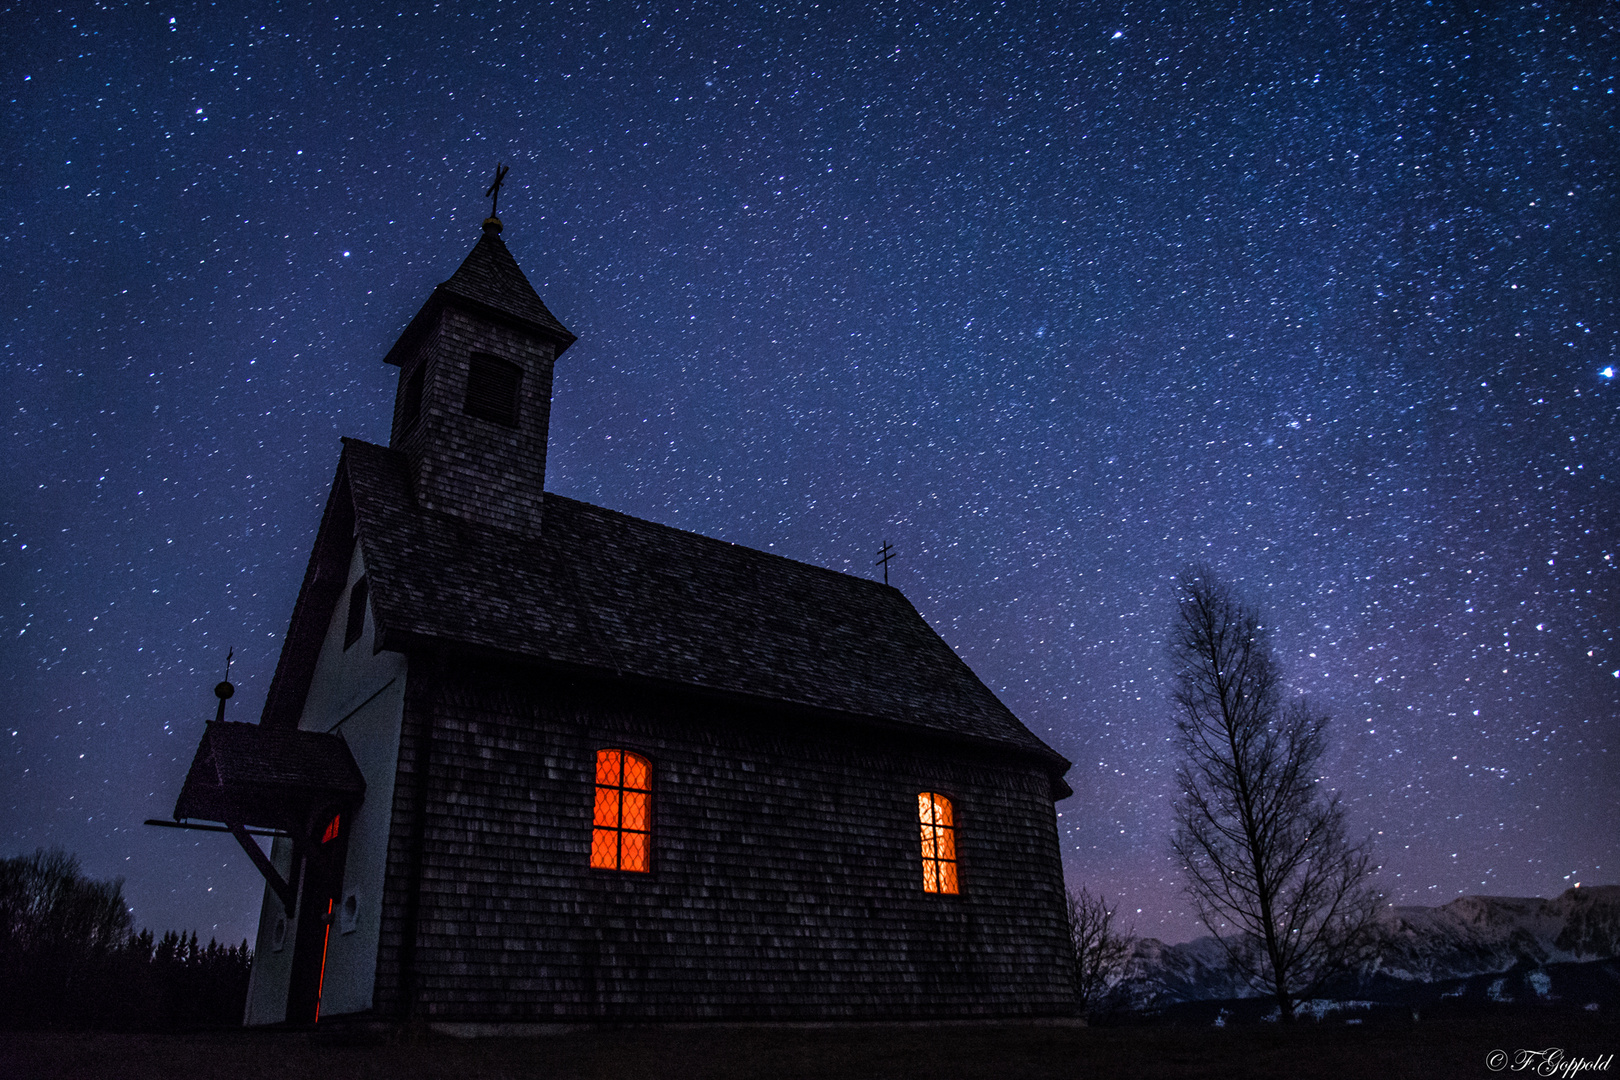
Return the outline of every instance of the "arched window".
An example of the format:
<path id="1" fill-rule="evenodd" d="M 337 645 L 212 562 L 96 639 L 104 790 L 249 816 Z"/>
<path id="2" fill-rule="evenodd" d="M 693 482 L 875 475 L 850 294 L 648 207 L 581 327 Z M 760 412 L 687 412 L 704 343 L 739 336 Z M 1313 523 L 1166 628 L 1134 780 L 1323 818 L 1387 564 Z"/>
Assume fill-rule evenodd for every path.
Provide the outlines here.
<path id="1" fill-rule="evenodd" d="M 924 891 L 932 893 L 955 894 L 959 892 L 956 858 L 954 821 L 951 802 L 945 796 L 930 792 L 921 792 L 918 797 Z"/>
<path id="2" fill-rule="evenodd" d="M 590 865 L 594 868 L 646 872 L 650 870 L 650 762 L 642 756 L 618 749 L 602 749 L 597 752 L 595 780 L 594 820 Z"/>

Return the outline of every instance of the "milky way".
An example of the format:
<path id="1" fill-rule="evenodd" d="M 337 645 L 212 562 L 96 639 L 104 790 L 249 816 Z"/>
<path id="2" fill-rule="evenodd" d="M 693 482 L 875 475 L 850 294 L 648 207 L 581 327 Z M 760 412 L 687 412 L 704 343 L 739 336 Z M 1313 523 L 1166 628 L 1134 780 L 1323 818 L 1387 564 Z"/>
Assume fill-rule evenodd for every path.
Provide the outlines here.
<path id="1" fill-rule="evenodd" d="M 1031 729 L 1075 762 L 1060 821 L 1068 878 L 1117 900 L 1139 931 L 1177 941 L 1198 932 L 1166 847 L 1173 782 L 1165 646 L 1177 569 L 1204 560 L 1265 607 L 1289 681 L 1334 716 L 1327 784 L 1344 792 L 1354 831 L 1372 833 L 1391 900 L 1434 904 L 1463 893 L 1538 895 L 1620 879 L 1618 491 L 1620 334 L 1615 307 L 1616 34 L 1598 5 L 1492 5 L 1484 16 L 1407 3 L 1156 13 L 1128 5 L 854 7 L 606 4 L 482 5 L 450 11 L 229 4 L 1 14 L 0 264 L 6 467 L 0 473 L 0 665 L 7 699 L 0 783 L 0 855 L 61 844 L 97 876 L 123 875 L 140 924 L 249 936 L 263 884 L 229 838 L 142 826 L 169 813 L 234 646 L 232 719 L 257 718 L 345 434 L 385 443 L 396 372 L 380 359 L 417 307 L 475 243 L 495 162 L 509 163 L 503 236 L 548 305 L 580 339 L 557 365 L 548 486 L 564 495 L 855 574 L 872 575 L 879 544 L 894 543 L 893 582 Z"/>

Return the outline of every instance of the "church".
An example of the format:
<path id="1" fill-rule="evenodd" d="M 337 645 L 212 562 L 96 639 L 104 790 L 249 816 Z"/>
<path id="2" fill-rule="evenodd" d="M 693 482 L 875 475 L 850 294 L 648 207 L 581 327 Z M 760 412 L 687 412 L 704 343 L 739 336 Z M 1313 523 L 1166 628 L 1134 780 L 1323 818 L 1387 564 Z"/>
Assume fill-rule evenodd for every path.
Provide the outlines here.
<path id="1" fill-rule="evenodd" d="M 493 215 L 461 267 L 434 290 L 383 360 L 400 368 L 388 446 L 346 439 L 260 721 L 246 724 L 218 719 L 208 724 L 174 810 L 175 822 L 231 831 L 266 879 L 245 1023 L 303 1025 L 340 1019 L 424 1024 L 453 1033 L 519 1032 L 598 1022 L 916 1020 L 1070 1016 L 1074 1008 L 1055 802 L 1069 796 L 1066 760 L 1029 731 L 891 586 L 645 521 L 544 490 L 553 365 L 575 340 L 522 274 Z"/>

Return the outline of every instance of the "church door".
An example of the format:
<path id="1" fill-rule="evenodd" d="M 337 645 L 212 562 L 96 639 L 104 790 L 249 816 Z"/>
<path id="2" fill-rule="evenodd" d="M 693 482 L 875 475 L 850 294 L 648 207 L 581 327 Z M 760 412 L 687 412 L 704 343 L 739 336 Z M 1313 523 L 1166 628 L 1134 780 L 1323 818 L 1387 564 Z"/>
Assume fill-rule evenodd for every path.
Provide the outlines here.
<path id="1" fill-rule="evenodd" d="M 323 831 L 320 841 L 306 854 L 287 1007 L 287 1022 L 294 1024 L 313 1024 L 319 1020 L 327 957 L 337 901 L 342 885 L 347 833 L 345 815 L 334 815 Z"/>

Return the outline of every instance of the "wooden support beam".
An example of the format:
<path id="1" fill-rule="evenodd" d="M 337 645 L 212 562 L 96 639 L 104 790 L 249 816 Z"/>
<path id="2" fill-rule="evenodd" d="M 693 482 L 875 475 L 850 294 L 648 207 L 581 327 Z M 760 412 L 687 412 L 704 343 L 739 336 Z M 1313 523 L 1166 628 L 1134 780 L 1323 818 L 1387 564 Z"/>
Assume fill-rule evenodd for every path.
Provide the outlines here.
<path id="1" fill-rule="evenodd" d="M 283 904 L 284 909 L 289 918 L 293 918 L 296 901 L 297 853 L 295 849 L 293 861 L 294 869 L 292 882 L 284 880 L 273 864 L 260 848 L 244 826 L 237 824 L 228 824 L 229 830 L 249 856 Z"/>
<path id="2" fill-rule="evenodd" d="M 215 825 L 186 821 L 177 821 L 157 819 L 147 819 L 144 824 L 150 826 L 228 833 L 232 831 L 228 826 Z M 290 837 L 290 833 L 281 830 L 249 828 L 245 830 L 250 836 L 261 836 L 273 838 Z"/>

